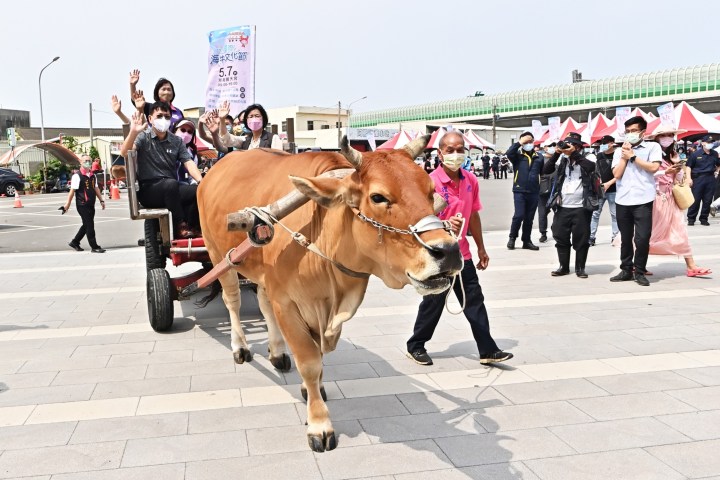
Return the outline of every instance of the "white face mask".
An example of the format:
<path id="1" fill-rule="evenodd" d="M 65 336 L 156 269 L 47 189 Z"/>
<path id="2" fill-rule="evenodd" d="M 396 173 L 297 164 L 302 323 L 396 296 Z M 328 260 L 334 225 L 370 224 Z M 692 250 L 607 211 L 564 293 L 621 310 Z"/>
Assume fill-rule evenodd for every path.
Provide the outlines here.
<path id="1" fill-rule="evenodd" d="M 534 146 L 532 143 L 527 143 L 523 145 L 522 146 L 523 150 L 527 152 L 533 150 Z"/>
<path id="2" fill-rule="evenodd" d="M 556 148 L 554 147 L 550 147 L 547 149 L 547 153 L 551 155 L 554 155 L 556 151 Z"/>
<path id="3" fill-rule="evenodd" d="M 153 120 L 152 125 L 154 129 L 161 133 L 167 132 L 169 128 L 171 121 L 170 119 L 162 118 L 157 118 Z"/>
<path id="4" fill-rule="evenodd" d="M 442 162 L 446 167 L 452 171 L 457 171 L 461 167 L 464 162 L 465 157 L 463 153 L 450 153 L 446 154 L 442 154 Z"/>
<path id="5" fill-rule="evenodd" d="M 603 144 L 599 146 L 599 152 L 603 153 L 607 151 L 609 149 L 609 145 L 607 144 Z"/>
<path id="6" fill-rule="evenodd" d="M 633 132 L 629 133 L 625 133 L 625 139 L 628 143 L 635 144 L 639 143 L 640 139 L 640 134 L 637 132 Z"/>

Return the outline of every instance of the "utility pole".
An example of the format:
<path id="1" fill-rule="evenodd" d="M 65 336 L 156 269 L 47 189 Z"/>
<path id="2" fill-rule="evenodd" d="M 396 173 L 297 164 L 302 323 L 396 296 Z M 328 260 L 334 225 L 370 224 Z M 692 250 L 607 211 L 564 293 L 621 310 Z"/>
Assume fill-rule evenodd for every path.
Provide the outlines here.
<path id="1" fill-rule="evenodd" d="M 341 101 L 338 101 L 338 119 L 337 123 L 338 133 L 338 148 L 342 147 L 341 146 Z"/>
<path id="2" fill-rule="evenodd" d="M 494 102 L 493 104 L 492 111 L 492 141 L 493 145 L 496 145 L 496 128 L 497 110 L 497 106 Z"/>

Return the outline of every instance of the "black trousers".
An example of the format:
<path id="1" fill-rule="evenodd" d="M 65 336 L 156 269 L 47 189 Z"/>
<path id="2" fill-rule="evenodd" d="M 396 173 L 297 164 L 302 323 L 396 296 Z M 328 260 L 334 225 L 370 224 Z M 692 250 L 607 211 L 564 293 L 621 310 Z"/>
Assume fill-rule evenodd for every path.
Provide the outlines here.
<path id="1" fill-rule="evenodd" d="M 646 273 L 646 267 L 649 251 L 649 243 L 652 231 L 652 223 L 653 201 L 645 204 L 628 206 L 616 204 L 616 215 L 618 227 L 621 235 L 621 269 L 630 273 L 634 268 L 637 273 Z"/>
<path id="2" fill-rule="evenodd" d="M 552 233 L 558 249 L 564 248 L 568 249 L 572 246 L 574 250 L 578 251 L 589 248 L 590 229 L 590 224 L 592 216 L 592 212 L 582 207 L 574 208 L 568 208 L 558 207 L 554 214 L 552 225 Z"/>
<path id="3" fill-rule="evenodd" d="M 488 162 L 487 164 L 483 163 L 483 178 L 485 179 L 489 179 L 490 169 L 490 165 Z"/>
<path id="4" fill-rule="evenodd" d="M 500 174 L 501 178 L 507 179 L 508 167 L 504 166 L 506 167 L 501 167 L 501 171 Z"/>
<path id="5" fill-rule="evenodd" d="M 522 235 L 521 240 L 525 243 L 531 242 L 531 238 L 532 226 L 538 205 L 539 197 L 538 193 L 527 193 L 513 192 L 514 206 L 514 214 L 512 218 L 509 237 L 513 239 L 517 238 L 522 223 Z"/>
<path id="6" fill-rule="evenodd" d="M 167 208 L 172 213 L 173 223 L 176 225 L 184 221 L 195 227 L 199 227 L 199 217 L 196 197 L 197 185 L 189 185 L 173 179 L 161 179 L 153 182 L 143 182 L 138 193 L 138 198 L 140 202 L 144 207 L 153 208 Z"/>
<path id="7" fill-rule="evenodd" d="M 538 214 L 539 230 L 542 235 L 546 235 L 548 228 L 548 217 L 551 210 L 547 207 L 547 203 L 549 199 L 549 194 L 544 195 L 539 195 L 539 199 L 538 206 L 537 210 Z"/>
<path id="8" fill-rule="evenodd" d="M 86 205 L 76 205 L 77 211 L 81 218 L 82 224 L 72 241 L 74 244 L 79 245 L 81 240 L 86 236 L 89 244 L 91 248 L 98 248 L 94 224 L 95 208 L 93 204 L 92 206 Z"/>
<path id="9" fill-rule="evenodd" d="M 693 178 L 693 185 L 691 188 L 695 201 L 688 209 L 687 215 L 688 221 L 695 222 L 699 211 L 699 219 L 702 223 L 708 221 L 710 208 L 710 203 L 712 203 L 716 180 L 713 175 L 703 175 Z M 702 201 L 702 210 L 700 208 Z"/>
<path id="10" fill-rule="evenodd" d="M 484 302 L 484 298 L 477 275 L 475 266 L 472 260 L 465 260 L 461 273 L 466 301 L 464 314 L 469 322 L 480 355 L 493 353 L 499 350 L 490 333 L 488 314 Z M 407 343 L 408 352 L 413 352 L 419 350 L 425 351 L 425 343 L 431 339 L 443 311 L 447 292 L 439 294 L 424 296 L 419 308 L 414 328 L 413 334 Z M 462 301 L 462 292 L 459 279 L 457 279 L 454 286 L 454 292 L 459 301 Z"/>
<path id="11" fill-rule="evenodd" d="M 492 168 L 494 179 L 499 179 L 500 177 L 499 164 L 497 164 L 493 163 Z"/>

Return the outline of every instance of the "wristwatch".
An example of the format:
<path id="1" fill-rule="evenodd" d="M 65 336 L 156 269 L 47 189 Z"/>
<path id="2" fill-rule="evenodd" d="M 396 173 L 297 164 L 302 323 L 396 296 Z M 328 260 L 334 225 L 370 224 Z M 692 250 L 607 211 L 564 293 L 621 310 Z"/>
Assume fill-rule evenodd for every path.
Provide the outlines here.
<path id="1" fill-rule="evenodd" d="M 631 162 L 631 163 L 635 161 L 636 159 L 636 155 L 634 155 L 630 157 L 629 162 Z"/>

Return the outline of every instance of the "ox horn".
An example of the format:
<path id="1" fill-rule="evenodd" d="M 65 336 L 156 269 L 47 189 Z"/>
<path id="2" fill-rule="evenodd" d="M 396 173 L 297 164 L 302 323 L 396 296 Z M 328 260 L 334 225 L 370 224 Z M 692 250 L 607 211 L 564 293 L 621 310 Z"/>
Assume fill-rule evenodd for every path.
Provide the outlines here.
<path id="1" fill-rule="evenodd" d="M 433 204 L 433 209 L 435 214 L 439 214 L 441 212 L 447 207 L 447 203 L 443 197 L 439 194 L 438 193 L 434 193 L 433 198 L 434 199 Z"/>
<path id="2" fill-rule="evenodd" d="M 407 144 L 403 147 L 410 155 L 413 160 L 422 154 L 430 139 L 430 135 L 419 136 Z"/>
<path id="3" fill-rule="evenodd" d="M 353 165 L 356 170 L 359 170 L 363 160 L 361 153 L 350 146 L 347 136 L 346 135 L 342 137 L 341 146 L 341 152 L 344 157 Z"/>

